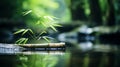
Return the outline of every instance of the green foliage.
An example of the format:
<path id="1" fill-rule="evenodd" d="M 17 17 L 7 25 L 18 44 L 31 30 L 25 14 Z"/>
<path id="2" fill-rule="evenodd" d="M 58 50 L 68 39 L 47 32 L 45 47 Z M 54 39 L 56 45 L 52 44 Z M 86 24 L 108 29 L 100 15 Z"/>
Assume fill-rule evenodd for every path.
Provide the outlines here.
<path id="1" fill-rule="evenodd" d="M 29 38 L 21 38 L 19 39 L 14 43 L 19 44 L 23 44 L 27 43 L 28 39 Z"/>
<path id="2" fill-rule="evenodd" d="M 30 10 L 26 12 L 23 12 L 23 16 L 24 16 L 32 12 L 32 10 Z"/>
<path id="3" fill-rule="evenodd" d="M 31 23 L 35 21 L 34 20 L 36 21 L 39 17 L 43 16 L 50 15 L 60 18 L 60 21 L 67 22 L 65 21 L 70 21 L 71 17 L 70 16 L 70 12 L 65 3 L 64 0 L 25 0 L 24 2 L 23 0 L 22 8 L 23 6 L 23 11 L 30 10 L 32 10 L 32 14 L 29 15 L 26 19 L 26 21 L 27 25 L 32 26 L 33 23 Z M 30 18 L 30 15 L 32 19 L 28 19 Z"/>
<path id="4" fill-rule="evenodd" d="M 28 32 L 32 33 L 33 34 L 34 34 L 32 30 L 30 29 L 21 29 L 13 33 L 16 34 L 22 33 L 22 35 L 23 35 Z"/>
<path id="5" fill-rule="evenodd" d="M 30 28 L 25 29 L 23 28 L 23 29 L 19 29 L 18 31 L 14 32 L 14 34 L 21 34 L 22 36 L 26 34 L 26 35 L 29 35 L 30 37 L 33 38 L 34 40 L 40 40 L 42 38 L 48 42 L 50 42 L 48 37 L 45 36 L 41 36 L 43 34 L 48 32 L 46 32 L 46 29 L 50 28 L 56 32 L 57 32 L 56 28 L 55 27 L 61 27 L 61 25 L 57 24 L 57 22 L 55 21 L 55 19 L 58 19 L 58 18 L 52 16 L 43 16 L 38 18 L 39 18 L 36 23 L 34 23 L 34 27 L 36 27 L 36 25 L 39 25 L 42 26 L 44 29 L 42 29 L 42 31 L 39 32 L 39 35 L 36 35 L 35 32 L 31 29 Z M 16 41 L 15 43 L 17 43 L 17 44 L 24 44 L 27 43 L 28 40 L 29 40 L 29 38 L 21 38 Z M 24 13 L 24 16 L 32 12 L 32 10 L 28 11 Z M 41 28 L 40 28 L 41 29 Z"/>
<path id="6" fill-rule="evenodd" d="M 50 16 L 44 16 L 40 17 L 36 24 L 41 25 L 45 28 L 49 28 L 49 27 L 55 31 L 57 31 L 55 27 L 61 27 L 61 25 L 57 24 L 57 22 L 53 19 L 58 19 L 56 17 Z"/>
<path id="7" fill-rule="evenodd" d="M 26 29 L 21 29 L 17 31 L 13 34 L 17 34 L 22 32 Z"/>

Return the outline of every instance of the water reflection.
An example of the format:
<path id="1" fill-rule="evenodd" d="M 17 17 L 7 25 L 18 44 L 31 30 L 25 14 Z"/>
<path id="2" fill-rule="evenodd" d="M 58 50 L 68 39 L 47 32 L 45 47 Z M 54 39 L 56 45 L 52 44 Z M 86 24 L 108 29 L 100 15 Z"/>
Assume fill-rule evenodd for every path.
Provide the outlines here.
<path id="1" fill-rule="evenodd" d="M 65 57 L 67 56 L 64 52 L 56 51 L 44 51 L 32 52 L 28 51 L 30 52 L 24 52 L 17 54 L 19 53 L 15 54 L 4 54 L 0 55 L 0 63 L 2 67 L 56 67 L 61 66 L 59 67 L 64 67 L 65 64 L 66 66 L 66 61 Z M 61 65 L 58 64 L 61 63 Z M 62 61 L 64 62 L 61 62 Z"/>
<path id="2" fill-rule="evenodd" d="M 80 42 L 76 44 L 72 44 L 75 46 L 71 47 L 67 47 L 66 50 L 67 51 L 28 51 L 30 50 L 26 51 L 23 51 L 18 46 L 14 46 L 10 45 L 9 47 L 4 45 L 0 45 L 1 49 L 0 47 L 0 63 L 2 67 L 120 67 L 120 63 L 119 65 L 120 59 L 120 46 L 115 44 L 106 44 L 98 42 L 84 41 L 85 42 Z M 2 54 L 6 52 L 7 52 L 6 54 Z M 68 45 L 67 42 L 66 45 Z M 15 51 L 16 53 L 13 52 Z M 19 48 L 19 50 L 17 49 Z M 15 50 L 12 50 L 13 49 Z"/>
<path id="3" fill-rule="evenodd" d="M 21 61 L 19 65 L 19 63 L 16 64 L 16 67 L 53 67 L 57 64 L 58 60 L 58 58 L 56 56 L 52 55 L 40 55 L 36 54 L 34 55 L 21 56 L 17 57 L 19 58 L 19 61 Z"/>
<path id="4" fill-rule="evenodd" d="M 117 43 L 117 45 L 113 44 L 109 44 L 97 43 L 87 42 L 89 41 L 85 42 L 82 42 L 78 44 L 77 45 L 75 49 L 73 48 L 71 48 L 71 53 L 70 62 L 68 67 L 120 67 L 120 63 L 119 65 L 120 59 L 120 47 Z"/>
<path id="5" fill-rule="evenodd" d="M 48 47 L 46 49 L 48 50 L 40 50 L 44 48 L 36 48 L 38 49 L 29 48 L 29 49 L 14 45 L 10 44 L 0 44 L 0 63 L 2 67 L 56 67 L 61 66 L 59 67 L 64 67 L 65 63 L 66 65 L 66 61 L 65 57 L 68 55 L 65 53 L 65 48 L 59 48 L 61 47 L 55 48 L 56 47 L 52 48 Z M 61 64 L 59 66 L 59 63 L 63 63 Z M 62 49 L 64 50 L 59 50 L 61 49 Z M 56 50 L 57 48 L 58 50 Z M 61 62 L 62 61 L 64 62 Z"/>
<path id="6" fill-rule="evenodd" d="M 106 44 L 94 44 L 91 42 L 81 42 L 83 43 L 79 43 L 78 47 L 79 46 L 78 48 L 82 51 L 89 51 L 102 52 L 113 52 L 114 50 L 114 52 L 118 50 L 120 48 L 116 45 L 112 45 Z"/>
<path id="7" fill-rule="evenodd" d="M 94 45 L 90 42 L 82 42 L 78 44 L 79 48 L 83 51 L 87 51 L 92 50 L 93 46 Z"/>

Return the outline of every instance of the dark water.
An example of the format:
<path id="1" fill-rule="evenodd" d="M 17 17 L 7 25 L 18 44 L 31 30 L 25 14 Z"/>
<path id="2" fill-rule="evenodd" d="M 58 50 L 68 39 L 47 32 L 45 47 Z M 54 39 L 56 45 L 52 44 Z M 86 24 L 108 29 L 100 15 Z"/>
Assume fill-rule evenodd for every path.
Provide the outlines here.
<path id="1" fill-rule="evenodd" d="M 87 41 L 86 42 L 82 42 L 75 44 L 71 47 L 67 47 L 65 51 L 33 51 L 21 52 L 20 50 L 14 49 L 15 50 L 9 49 L 9 50 L 1 48 L 0 51 L 1 52 L 0 59 L 0 67 L 120 67 L 120 63 L 119 65 L 120 59 L 120 46 L 115 44 L 108 44 L 98 43 L 94 43 Z M 66 45 L 71 45 L 67 43 L 66 43 Z M 9 46 L 8 48 L 10 48 Z M 16 46 L 15 48 L 17 48 Z M 6 50 L 8 51 L 5 51 Z"/>

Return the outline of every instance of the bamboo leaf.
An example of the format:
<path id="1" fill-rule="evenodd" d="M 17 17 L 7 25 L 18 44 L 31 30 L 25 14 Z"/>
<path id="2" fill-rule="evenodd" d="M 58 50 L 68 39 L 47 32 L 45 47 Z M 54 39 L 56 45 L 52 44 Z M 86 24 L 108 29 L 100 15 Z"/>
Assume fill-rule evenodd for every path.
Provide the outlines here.
<path id="1" fill-rule="evenodd" d="M 24 39 L 25 38 L 21 38 L 19 39 L 14 43 L 18 44 L 22 43 Z"/>
<path id="2" fill-rule="evenodd" d="M 22 38 L 18 39 L 15 43 L 18 44 L 25 44 L 28 40 L 28 38 Z"/>
<path id="3" fill-rule="evenodd" d="M 31 29 L 28 29 L 33 35 L 34 33 Z"/>
<path id="4" fill-rule="evenodd" d="M 50 21 L 54 21 L 54 19 L 52 17 L 48 16 L 44 16 L 44 18 L 48 19 Z"/>
<path id="5" fill-rule="evenodd" d="M 50 42 L 47 37 L 43 36 L 45 37 L 41 37 L 49 43 Z"/>
<path id="6" fill-rule="evenodd" d="M 50 25 L 50 26 L 53 30 L 57 32 L 56 28 L 54 26 Z"/>
<path id="7" fill-rule="evenodd" d="M 16 34 L 17 34 L 22 32 L 26 29 L 21 29 L 15 32 L 13 33 Z"/>
<path id="8" fill-rule="evenodd" d="M 19 41 L 20 43 L 21 39 L 22 38 L 19 39 L 14 43 L 18 44 Z"/>
<path id="9" fill-rule="evenodd" d="M 42 38 L 40 37 L 36 40 L 40 40 Z"/>
<path id="10" fill-rule="evenodd" d="M 44 31 L 43 31 L 39 34 L 41 35 L 48 32 Z"/>
<path id="11" fill-rule="evenodd" d="M 28 40 L 28 38 L 25 38 L 24 42 L 22 43 L 25 44 L 26 44 Z"/>
<path id="12" fill-rule="evenodd" d="M 25 39 L 26 38 L 22 38 L 19 42 L 18 44 L 23 44 L 23 43 Z"/>
<path id="13" fill-rule="evenodd" d="M 28 33 L 28 29 L 25 29 L 22 34 L 23 36 L 27 31 Z"/>
<path id="14" fill-rule="evenodd" d="M 32 12 L 32 10 L 31 10 L 24 12 L 23 15 L 24 16 Z"/>
<path id="15" fill-rule="evenodd" d="M 62 27 L 62 26 L 58 24 L 54 24 L 54 26 L 58 27 Z"/>

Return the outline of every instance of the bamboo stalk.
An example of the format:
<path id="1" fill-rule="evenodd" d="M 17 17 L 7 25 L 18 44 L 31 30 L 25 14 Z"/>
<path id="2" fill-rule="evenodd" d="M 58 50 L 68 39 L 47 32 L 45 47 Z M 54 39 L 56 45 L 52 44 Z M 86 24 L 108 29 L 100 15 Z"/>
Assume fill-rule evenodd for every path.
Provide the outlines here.
<path id="1" fill-rule="evenodd" d="M 8 44 L 0 43 L 0 54 L 7 53 L 5 52 L 10 53 L 17 53 L 22 52 L 35 51 L 33 52 L 40 51 L 65 51 L 66 50 L 65 45 L 65 43 L 51 43 L 37 44 Z"/>
<path id="2" fill-rule="evenodd" d="M 45 43 L 41 44 L 15 44 L 21 46 L 21 47 L 30 48 L 41 48 L 48 47 L 50 48 L 55 47 L 53 48 L 61 47 L 65 47 L 65 43 Z"/>

